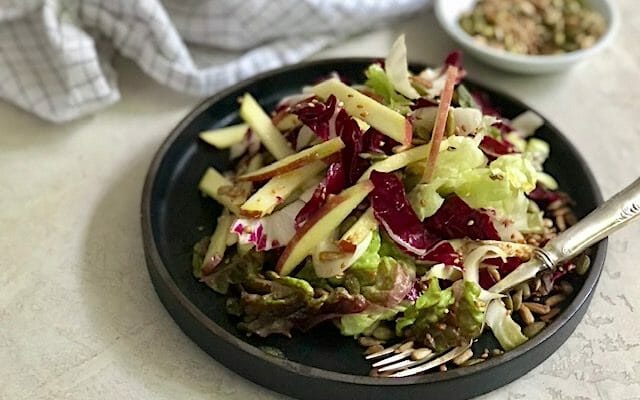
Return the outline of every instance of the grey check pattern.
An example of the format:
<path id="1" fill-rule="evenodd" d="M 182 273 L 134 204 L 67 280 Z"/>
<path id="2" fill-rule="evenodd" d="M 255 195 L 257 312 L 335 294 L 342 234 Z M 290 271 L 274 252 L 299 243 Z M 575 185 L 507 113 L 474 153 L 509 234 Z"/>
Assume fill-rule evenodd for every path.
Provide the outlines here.
<path id="1" fill-rule="evenodd" d="M 135 61 L 143 71 L 157 81 L 178 91 L 198 96 L 206 96 L 256 73 L 298 61 L 343 37 L 378 26 L 386 20 L 411 13 L 426 5 L 429 0 L 11 0 L 0 0 L 0 97 L 47 120 L 63 122 L 94 112 L 120 99 L 115 73 L 110 64 L 114 51 Z"/>

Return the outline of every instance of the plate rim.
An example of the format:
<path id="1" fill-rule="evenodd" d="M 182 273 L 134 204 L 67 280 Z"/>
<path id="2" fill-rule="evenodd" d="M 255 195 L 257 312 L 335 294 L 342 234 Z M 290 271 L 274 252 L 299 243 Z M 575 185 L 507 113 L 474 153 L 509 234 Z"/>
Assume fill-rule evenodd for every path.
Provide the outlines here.
<path id="1" fill-rule="evenodd" d="M 174 127 L 163 141 L 154 155 L 145 178 L 140 206 L 143 243 L 148 269 L 154 268 L 165 285 L 177 301 L 198 321 L 208 330 L 228 344 L 254 357 L 295 374 L 304 374 L 310 377 L 346 383 L 370 386 L 401 386 L 442 382 L 466 377 L 482 371 L 487 371 L 524 356 L 531 350 L 549 339 L 577 313 L 585 302 L 589 301 L 602 273 L 607 251 L 607 239 L 602 241 L 596 245 L 596 257 L 591 263 L 598 268 L 591 268 L 581 288 L 576 294 L 573 301 L 566 307 L 560 315 L 539 334 L 519 347 L 500 356 L 475 365 L 439 373 L 426 374 L 403 378 L 385 379 L 360 375 L 354 375 L 327 370 L 272 356 L 228 332 L 210 319 L 184 295 L 175 283 L 161 257 L 153 234 L 151 196 L 157 175 L 166 154 L 176 140 L 190 123 L 214 104 L 239 90 L 256 82 L 278 75 L 309 67 L 326 67 L 333 64 L 348 63 L 360 64 L 374 61 L 376 57 L 340 57 L 302 62 L 266 71 L 243 80 L 205 99 L 198 104 Z M 591 170 L 582 155 L 568 138 L 547 119 L 533 108 L 511 95 L 479 83 L 472 79 L 465 78 L 464 81 L 480 88 L 487 89 L 510 102 L 534 112 L 542 117 L 546 125 L 567 145 L 577 158 L 585 176 L 594 192 L 597 206 L 603 203 L 601 190 Z M 411 68 L 425 68 L 426 64 L 419 62 L 410 62 Z"/>

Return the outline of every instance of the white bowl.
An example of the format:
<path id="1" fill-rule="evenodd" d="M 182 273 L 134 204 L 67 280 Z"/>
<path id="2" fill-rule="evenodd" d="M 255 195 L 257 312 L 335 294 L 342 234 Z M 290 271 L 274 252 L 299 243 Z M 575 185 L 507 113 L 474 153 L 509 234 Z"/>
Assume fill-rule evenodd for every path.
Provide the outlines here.
<path id="1" fill-rule="evenodd" d="M 597 53 L 609 44 L 618 29 L 619 23 L 619 13 L 610 0 L 586 0 L 585 3 L 603 16 L 607 24 L 607 28 L 604 34 L 592 47 L 556 55 L 524 55 L 511 53 L 477 43 L 474 39 L 461 28 L 458 21 L 463 12 L 471 10 L 476 0 L 436 0 L 435 7 L 436 16 L 442 26 L 454 40 L 468 52 L 483 62 L 504 70 L 526 74 L 542 74 L 562 71 L 576 63 Z"/>

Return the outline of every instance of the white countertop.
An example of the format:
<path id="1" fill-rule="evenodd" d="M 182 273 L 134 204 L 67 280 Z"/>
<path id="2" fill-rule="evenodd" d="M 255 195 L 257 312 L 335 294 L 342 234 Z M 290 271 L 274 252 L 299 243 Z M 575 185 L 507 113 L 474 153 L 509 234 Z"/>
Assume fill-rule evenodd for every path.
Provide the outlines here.
<path id="1" fill-rule="evenodd" d="M 14 400 L 29 399 L 280 399 L 284 397 L 260 387 L 225 369 L 196 346 L 179 329 L 157 299 L 145 268 L 139 219 L 139 206 L 144 176 L 156 150 L 169 131 L 200 99 L 186 97 L 156 85 L 128 61 L 117 61 L 123 101 L 91 117 L 56 127 L 0 101 L 0 399 Z M 640 97 L 640 7 L 632 0 L 618 0 L 623 16 L 622 29 L 609 50 L 567 73 L 555 76 L 527 77 L 503 74 L 468 59 L 466 63 L 470 76 L 522 99 L 545 115 L 571 139 L 592 168 L 606 198 L 640 175 L 640 127 L 638 114 Z M 550 399 L 557 400 L 608 399 L 640 399 L 640 288 L 640 223 L 611 237 L 605 271 L 586 317 L 560 350 L 528 375 L 481 399 Z M 438 28 L 430 11 L 388 29 L 359 37 L 316 57 L 360 55 L 383 56 L 397 33 L 406 31 L 411 59 L 437 64 L 454 45 Z"/>

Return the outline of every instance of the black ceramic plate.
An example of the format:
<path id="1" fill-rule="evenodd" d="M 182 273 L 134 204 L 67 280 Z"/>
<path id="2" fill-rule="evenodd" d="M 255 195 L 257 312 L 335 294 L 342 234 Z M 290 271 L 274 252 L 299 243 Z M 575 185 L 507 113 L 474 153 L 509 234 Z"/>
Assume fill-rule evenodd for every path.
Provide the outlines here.
<path id="1" fill-rule="evenodd" d="M 205 129 L 227 126 L 238 121 L 237 98 L 245 92 L 251 92 L 267 110 L 272 109 L 280 98 L 299 91 L 301 87 L 335 70 L 355 82 L 363 81 L 363 72 L 371 59 L 340 59 L 314 62 L 288 67 L 257 76 L 207 99 L 186 117 L 173 131 L 162 145 L 152 163 L 146 180 L 142 201 L 142 225 L 148 270 L 160 299 L 182 330 L 215 359 L 239 374 L 263 386 L 294 397 L 308 399 L 398 399 L 428 395 L 429 399 L 466 399 L 495 389 L 521 376 L 544 360 L 560 346 L 574 330 L 586 311 L 603 266 L 607 244 L 602 242 L 593 249 L 592 268 L 571 302 L 561 315 L 538 336 L 511 352 L 475 366 L 402 379 L 374 378 L 368 376 L 369 366 L 362 356 L 362 350 L 353 339 L 340 336 L 330 324 L 306 334 L 296 334 L 293 339 L 278 337 L 264 339 L 248 338 L 236 329 L 235 322 L 224 312 L 224 298 L 197 281 L 191 274 L 192 244 L 213 231 L 215 218 L 221 209 L 213 200 L 205 198 L 198 192 L 197 185 L 205 169 L 211 165 L 223 170 L 229 165 L 226 152 L 218 151 L 198 140 L 198 134 Z M 601 202 L 601 197 L 592 174 L 573 146 L 547 121 L 537 135 L 551 144 L 552 154 L 545 167 L 575 200 L 577 216 L 583 216 Z M 506 117 L 513 117 L 528 109 L 522 102 L 467 81 L 468 86 L 485 90 Z M 286 360 L 263 352 L 264 346 L 275 347 L 283 352 Z M 478 347 L 497 346 L 490 334 L 486 334 Z M 415 71 L 423 66 L 413 65 Z"/>

